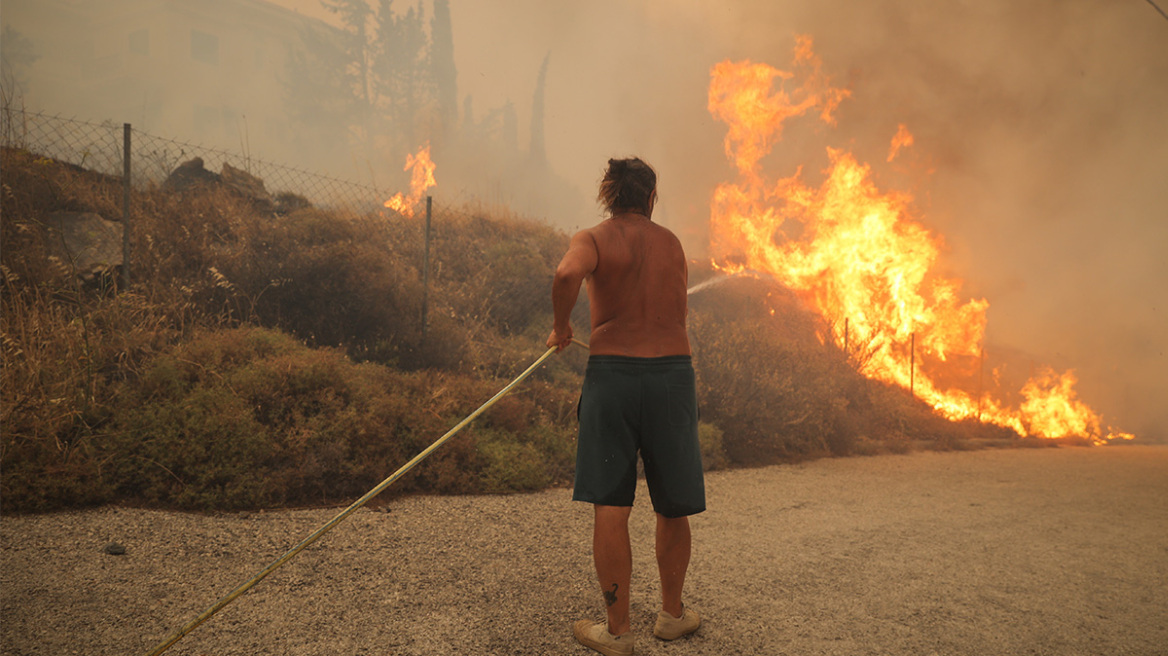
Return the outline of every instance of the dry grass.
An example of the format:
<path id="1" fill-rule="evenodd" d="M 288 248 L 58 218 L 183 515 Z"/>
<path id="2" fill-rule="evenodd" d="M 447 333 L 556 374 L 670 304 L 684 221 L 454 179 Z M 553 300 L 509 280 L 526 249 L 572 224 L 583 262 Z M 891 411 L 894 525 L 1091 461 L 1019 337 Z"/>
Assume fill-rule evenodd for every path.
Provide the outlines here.
<path id="1" fill-rule="evenodd" d="M 120 218 L 121 182 L 11 148 L 2 150 L 2 204 L 2 416 L 0 495 L 6 511 L 29 511 L 121 501 L 185 508 L 236 508 L 329 502 L 362 493 L 484 401 L 539 354 L 550 322 L 549 283 L 568 236 L 543 225 L 465 208 L 438 208 L 433 219 L 426 332 L 421 326 L 423 222 L 394 216 L 340 214 L 307 207 L 279 216 L 260 213 L 251 203 L 220 187 L 135 191 L 131 201 L 133 286 L 118 290 L 116 273 L 80 284 L 60 239 L 46 224 L 52 211 L 85 211 Z M 959 448 L 1009 438 L 987 427 L 946 423 L 912 398 L 858 376 L 839 351 L 815 338 L 823 326 L 784 289 L 756 281 L 734 281 L 692 300 L 691 327 L 699 371 L 703 450 L 709 467 L 915 448 Z M 537 372 L 532 380 L 412 474 L 398 491 L 467 492 L 529 490 L 567 482 L 571 478 L 575 405 L 587 353 L 574 348 Z M 587 325 L 586 306 L 575 313 L 576 326 Z"/>

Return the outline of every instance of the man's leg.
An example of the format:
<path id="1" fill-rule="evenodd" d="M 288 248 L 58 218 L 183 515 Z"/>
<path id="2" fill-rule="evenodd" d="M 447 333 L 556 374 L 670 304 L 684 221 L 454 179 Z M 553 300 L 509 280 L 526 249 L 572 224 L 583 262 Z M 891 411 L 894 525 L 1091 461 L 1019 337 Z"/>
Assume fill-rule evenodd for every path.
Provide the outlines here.
<path id="1" fill-rule="evenodd" d="M 691 533 L 688 517 L 669 518 L 657 513 L 656 550 L 661 586 L 663 610 L 675 617 L 681 617 L 683 610 L 681 597 L 691 552 Z"/>
<path id="2" fill-rule="evenodd" d="M 631 507 L 595 505 L 594 542 L 593 547 L 594 563 L 607 608 L 608 632 L 614 635 L 620 635 L 629 631 L 629 592 L 632 562 L 628 525 Z"/>

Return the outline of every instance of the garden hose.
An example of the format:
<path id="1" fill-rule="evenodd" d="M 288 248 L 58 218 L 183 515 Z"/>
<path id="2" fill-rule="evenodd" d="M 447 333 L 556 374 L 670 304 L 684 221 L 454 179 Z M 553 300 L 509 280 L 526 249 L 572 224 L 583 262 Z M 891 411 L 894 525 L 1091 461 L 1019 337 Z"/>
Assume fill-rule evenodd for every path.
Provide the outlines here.
<path id="1" fill-rule="evenodd" d="M 436 450 L 467 425 L 509 392 L 527 377 L 558 349 L 553 345 L 523 372 L 486 402 L 425 449 L 372 489 L 246 582 L 236 588 L 149 652 L 149 656 L 158 656 L 234 600 L 318 539 L 389 486 Z M 588 348 L 586 343 L 573 338 L 572 342 Z"/>

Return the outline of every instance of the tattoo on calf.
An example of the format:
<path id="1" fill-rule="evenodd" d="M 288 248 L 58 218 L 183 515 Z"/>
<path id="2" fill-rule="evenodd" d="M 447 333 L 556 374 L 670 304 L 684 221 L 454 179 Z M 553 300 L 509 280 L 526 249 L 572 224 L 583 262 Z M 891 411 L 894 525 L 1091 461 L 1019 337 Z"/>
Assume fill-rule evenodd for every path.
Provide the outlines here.
<path id="1" fill-rule="evenodd" d="M 612 590 L 608 591 L 604 591 L 603 593 L 607 606 L 611 606 L 616 603 L 617 599 L 617 591 L 619 588 L 619 584 L 613 582 L 612 586 Z"/>

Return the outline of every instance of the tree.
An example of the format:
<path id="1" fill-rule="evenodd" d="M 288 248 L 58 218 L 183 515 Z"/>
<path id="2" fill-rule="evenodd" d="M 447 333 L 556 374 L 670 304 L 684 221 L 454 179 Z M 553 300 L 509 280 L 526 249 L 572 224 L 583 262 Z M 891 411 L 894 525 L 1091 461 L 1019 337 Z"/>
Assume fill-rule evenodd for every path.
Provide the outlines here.
<path id="1" fill-rule="evenodd" d="M 450 9 L 448 0 L 434 0 L 434 16 L 431 23 L 431 74 L 436 90 L 437 112 L 441 128 L 440 132 L 445 134 L 456 128 L 458 118 L 457 95 L 457 73 L 454 61 L 454 48 Z"/>
<path id="2" fill-rule="evenodd" d="M 432 105 L 434 84 L 429 74 L 430 54 L 430 43 L 424 31 L 424 13 L 420 3 L 399 16 L 394 13 L 391 0 L 380 0 L 376 15 L 373 51 L 373 88 L 379 113 L 388 123 L 386 130 L 398 156 L 415 151 L 426 138 L 419 135 L 419 121 L 424 119 L 425 110 Z"/>
<path id="3" fill-rule="evenodd" d="M 356 97 L 366 120 L 370 117 L 372 102 L 370 91 L 370 61 L 371 55 L 369 43 L 368 25 L 372 12 L 366 0 L 321 0 L 323 6 L 332 13 L 338 14 L 341 19 L 345 36 L 343 43 L 344 50 L 348 63 L 344 70 L 344 74 Z"/>
<path id="4" fill-rule="evenodd" d="M 344 37 L 340 31 L 322 24 L 301 30 L 301 47 L 291 52 L 286 66 L 283 81 L 285 107 L 290 117 L 303 127 L 294 131 L 292 139 L 300 146 L 314 152 L 321 152 L 321 148 L 332 150 L 347 145 L 350 127 L 359 120 L 359 105 L 350 81 L 342 72 L 348 68 L 350 62 Z"/>
<path id="5" fill-rule="evenodd" d="M 546 165 L 546 157 L 544 117 L 544 106 L 546 86 L 546 81 L 550 52 L 544 56 L 537 78 L 533 99 L 531 126 L 530 155 L 533 165 Z"/>

